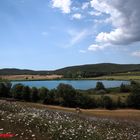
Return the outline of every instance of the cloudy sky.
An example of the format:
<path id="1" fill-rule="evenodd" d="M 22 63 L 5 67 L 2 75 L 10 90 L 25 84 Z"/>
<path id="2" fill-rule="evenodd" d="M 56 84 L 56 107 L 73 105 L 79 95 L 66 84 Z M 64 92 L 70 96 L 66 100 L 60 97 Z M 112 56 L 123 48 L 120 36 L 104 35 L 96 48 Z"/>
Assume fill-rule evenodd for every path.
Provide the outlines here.
<path id="1" fill-rule="evenodd" d="M 45 70 L 61 68 L 66 66 L 99 63 L 140 63 L 140 0 L 0 0 L 0 68 L 10 67 L 28 69 Z"/>

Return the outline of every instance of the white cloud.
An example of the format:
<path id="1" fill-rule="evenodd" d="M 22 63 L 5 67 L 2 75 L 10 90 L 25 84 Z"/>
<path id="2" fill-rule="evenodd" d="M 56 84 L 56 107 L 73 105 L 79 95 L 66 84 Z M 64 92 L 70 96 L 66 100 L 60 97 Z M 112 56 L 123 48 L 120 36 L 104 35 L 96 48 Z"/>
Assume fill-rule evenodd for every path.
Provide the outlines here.
<path id="1" fill-rule="evenodd" d="M 102 50 L 107 46 L 103 45 L 93 44 L 88 47 L 88 51 L 93 51 Z"/>
<path id="2" fill-rule="evenodd" d="M 140 0 L 100 0 L 91 0 L 91 6 L 96 10 L 102 13 L 107 14 L 110 16 L 106 21 L 110 22 L 111 23 L 113 27 L 112 31 L 108 32 L 102 32 L 97 35 L 96 40 L 97 41 L 101 43 L 109 43 L 117 45 L 122 45 L 129 44 L 140 41 L 140 4 Z"/>
<path id="3" fill-rule="evenodd" d="M 83 9 L 83 10 L 88 8 L 88 7 L 90 3 L 88 2 L 84 2 L 82 5 L 81 9 Z"/>
<path id="4" fill-rule="evenodd" d="M 134 51 L 136 52 L 132 52 L 132 56 L 140 57 L 140 51 Z"/>
<path id="5" fill-rule="evenodd" d="M 103 13 L 110 13 L 110 8 L 111 10 L 110 5 L 108 5 L 107 1 L 109 0 L 91 0 L 90 5 L 91 3 L 91 7 L 95 8 L 94 9 Z"/>
<path id="6" fill-rule="evenodd" d="M 83 16 L 79 13 L 74 14 L 72 15 L 72 19 L 81 19 L 82 17 Z"/>
<path id="7" fill-rule="evenodd" d="M 52 6 L 53 8 L 57 8 L 61 9 L 63 13 L 70 13 L 71 11 L 71 4 L 72 4 L 71 0 L 52 0 Z"/>
<path id="8" fill-rule="evenodd" d="M 98 42 L 102 42 L 102 41 L 106 43 L 109 42 L 114 43 L 114 42 L 119 40 L 119 43 L 121 43 L 121 39 L 123 32 L 121 29 L 114 29 L 116 30 L 109 32 L 111 33 L 102 32 L 99 34 L 98 35 L 96 38 L 97 43 Z M 122 39 L 122 43 L 125 43 L 123 41 Z"/>

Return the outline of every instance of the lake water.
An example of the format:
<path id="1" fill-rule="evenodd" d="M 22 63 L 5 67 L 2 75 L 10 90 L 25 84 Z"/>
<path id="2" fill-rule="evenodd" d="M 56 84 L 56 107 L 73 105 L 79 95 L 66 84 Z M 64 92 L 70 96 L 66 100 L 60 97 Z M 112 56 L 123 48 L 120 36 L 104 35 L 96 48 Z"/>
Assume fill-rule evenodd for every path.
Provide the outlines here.
<path id="1" fill-rule="evenodd" d="M 125 84 L 130 84 L 130 81 L 112 80 L 114 81 L 110 80 L 50 80 L 46 81 L 15 81 L 11 83 L 14 85 L 18 83 L 19 83 L 32 87 L 44 87 L 42 86 L 49 88 L 47 89 L 52 89 L 57 87 L 60 83 L 70 84 L 71 85 L 76 89 L 81 89 L 85 90 L 87 89 L 94 88 L 96 87 L 96 83 L 100 81 L 101 82 L 103 83 L 106 88 L 113 87 L 119 87 L 122 83 Z"/>

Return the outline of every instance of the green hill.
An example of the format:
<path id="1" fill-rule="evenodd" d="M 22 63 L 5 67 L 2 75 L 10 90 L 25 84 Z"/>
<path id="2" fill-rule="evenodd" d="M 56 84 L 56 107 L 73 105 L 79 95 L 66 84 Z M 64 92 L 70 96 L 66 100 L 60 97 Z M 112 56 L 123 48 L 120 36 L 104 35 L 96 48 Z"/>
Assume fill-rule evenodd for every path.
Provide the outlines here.
<path id="1" fill-rule="evenodd" d="M 23 69 L 25 70 L 17 69 L 0 69 L 0 75 L 17 75 L 28 74 L 32 74 L 37 75 L 37 74 L 41 75 L 52 74 L 58 74 L 65 75 L 63 76 L 67 78 L 71 78 L 84 77 L 82 78 L 89 77 L 95 77 L 105 75 L 110 75 L 120 73 L 136 72 L 140 71 L 140 64 L 117 64 L 105 63 L 102 63 L 98 64 L 91 64 L 85 65 L 73 66 L 67 67 L 60 69 L 59 69 L 52 71 L 38 71 Z"/>
<path id="2" fill-rule="evenodd" d="M 25 75 L 30 74 L 28 75 L 32 74 L 30 75 L 34 74 L 32 75 L 39 75 L 37 74 L 42 75 L 46 75 L 51 73 L 48 71 L 37 71 L 24 69 L 20 69 L 10 68 L 6 68 L 4 69 L 0 69 L 0 75 Z"/>
<path id="3" fill-rule="evenodd" d="M 104 75 L 108 75 L 116 73 L 120 73 L 133 72 L 140 71 L 140 64 L 117 64 L 105 63 L 102 63 L 98 64 L 91 64 L 87 65 L 73 66 L 60 69 L 56 70 L 55 73 L 60 74 L 61 74 L 65 75 L 65 77 L 75 77 L 79 76 L 84 77 L 95 77 Z"/>

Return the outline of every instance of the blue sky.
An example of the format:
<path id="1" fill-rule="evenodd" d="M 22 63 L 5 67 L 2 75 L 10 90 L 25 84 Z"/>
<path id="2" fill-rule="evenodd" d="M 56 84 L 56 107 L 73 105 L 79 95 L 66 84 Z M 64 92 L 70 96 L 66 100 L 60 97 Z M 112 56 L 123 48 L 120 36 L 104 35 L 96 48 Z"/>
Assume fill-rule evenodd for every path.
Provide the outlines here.
<path id="1" fill-rule="evenodd" d="M 47 70 L 60 68 L 73 65 L 100 63 L 140 63 L 140 24 L 140 4 L 139 0 L 123 0 L 115 0 L 111 2 L 108 0 L 0 0 L 0 68 L 19 68 L 24 69 Z"/>

